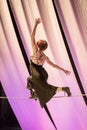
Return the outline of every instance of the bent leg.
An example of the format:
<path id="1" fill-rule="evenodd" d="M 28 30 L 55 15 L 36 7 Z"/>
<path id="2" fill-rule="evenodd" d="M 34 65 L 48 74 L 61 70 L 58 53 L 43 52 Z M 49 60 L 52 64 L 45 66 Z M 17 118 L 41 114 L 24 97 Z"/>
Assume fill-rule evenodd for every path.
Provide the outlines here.
<path id="1" fill-rule="evenodd" d="M 58 87 L 56 91 L 57 92 L 63 91 L 67 93 L 68 96 L 71 96 L 71 93 L 69 87 Z"/>
<path id="2" fill-rule="evenodd" d="M 58 92 L 62 91 L 62 87 L 58 87 L 56 91 L 57 92 Z"/>

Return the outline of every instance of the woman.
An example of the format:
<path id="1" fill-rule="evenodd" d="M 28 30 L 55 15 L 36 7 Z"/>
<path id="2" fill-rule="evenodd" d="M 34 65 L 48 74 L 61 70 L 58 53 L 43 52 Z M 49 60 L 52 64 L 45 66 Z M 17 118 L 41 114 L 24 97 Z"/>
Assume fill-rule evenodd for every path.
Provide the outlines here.
<path id="1" fill-rule="evenodd" d="M 65 70 L 52 62 L 44 53 L 44 52 L 47 48 L 48 45 L 46 41 L 44 40 L 40 40 L 36 42 L 35 40 L 35 36 L 36 30 L 38 24 L 41 23 L 41 19 L 40 18 L 36 18 L 38 19 L 35 19 L 35 24 L 33 30 L 31 34 L 31 42 L 32 46 L 33 54 L 31 57 L 30 66 L 31 76 L 32 77 L 28 78 L 28 82 L 27 87 L 28 88 L 33 91 L 31 91 L 32 98 L 38 98 L 42 107 L 53 97 L 56 92 L 62 91 L 66 92 L 68 96 L 71 96 L 71 93 L 69 87 L 59 87 L 51 85 L 47 83 L 48 75 L 46 71 L 43 67 L 43 64 L 46 62 L 53 67 L 57 69 L 63 70 L 62 71 L 66 74 L 70 74 L 70 72 L 66 70 Z"/>

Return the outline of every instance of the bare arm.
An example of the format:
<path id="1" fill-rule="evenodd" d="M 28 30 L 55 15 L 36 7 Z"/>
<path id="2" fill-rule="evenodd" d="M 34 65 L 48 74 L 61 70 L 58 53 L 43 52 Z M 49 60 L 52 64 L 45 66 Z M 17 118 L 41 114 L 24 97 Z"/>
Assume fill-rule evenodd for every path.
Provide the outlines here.
<path id="1" fill-rule="evenodd" d="M 39 19 L 38 17 L 36 20 L 35 18 L 35 23 L 31 34 L 31 38 L 32 48 L 34 52 L 35 50 L 36 52 L 37 48 L 35 41 L 35 35 L 37 26 L 41 21 L 40 17 Z"/>
<path id="2" fill-rule="evenodd" d="M 57 69 L 59 69 L 63 71 L 64 73 L 69 74 L 70 74 L 70 71 L 64 69 L 55 64 L 51 61 L 50 60 L 48 57 L 47 62 L 48 64 Z"/>

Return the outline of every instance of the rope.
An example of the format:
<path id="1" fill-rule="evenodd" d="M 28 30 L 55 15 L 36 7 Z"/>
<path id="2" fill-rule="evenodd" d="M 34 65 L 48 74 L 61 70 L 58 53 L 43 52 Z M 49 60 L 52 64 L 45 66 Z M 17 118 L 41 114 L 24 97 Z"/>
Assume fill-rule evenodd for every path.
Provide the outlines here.
<path id="1" fill-rule="evenodd" d="M 77 95 L 65 96 L 55 96 L 52 98 L 63 98 L 72 97 L 70 98 L 75 97 L 80 97 L 87 96 L 87 94 L 79 94 Z"/>
<path id="2" fill-rule="evenodd" d="M 28 97 L 18 97 L 20 96 L 16 97 L 12 97 L 14 96 L 10 97 L 0 96 L 0 99 L 28 99 Z"/>
<path id="3" fill-rule="evenodd" d="M 21 97 L 17 96 L 19 97 L 8 96 L 10 97 L 0 96 L 0 99 L 28 99 L 30 97 L 22 97 L 24 96 Z M 52 98 L 65 98 L 70 97 L 71 98 L 76 97 L 87 96 L 87 94 L 77 94 L 79 95 L 66 96 L 55 96 Z M 34 99 L 34 98 L 33 97 L 33 99 Z"/>

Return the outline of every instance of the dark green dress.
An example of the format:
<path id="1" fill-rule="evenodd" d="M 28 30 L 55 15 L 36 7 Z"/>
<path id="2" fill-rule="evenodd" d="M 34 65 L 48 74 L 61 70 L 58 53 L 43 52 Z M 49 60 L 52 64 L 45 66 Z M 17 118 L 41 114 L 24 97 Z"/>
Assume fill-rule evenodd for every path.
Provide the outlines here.
<path id="1" fill-rule="evenodd" d="M 48 77 L 48 73 L 46 71 L 43 67 L 44 66 L 38 65 L 37 65 L 31 61 L 30 64 L 30 69 L 32 77 L 33 88 L 34 88 L 36 93 L 41 105 L 42 108 L 54 95 L 56 93 L 57 87 L 49 84 L 47 82 Z"/>

